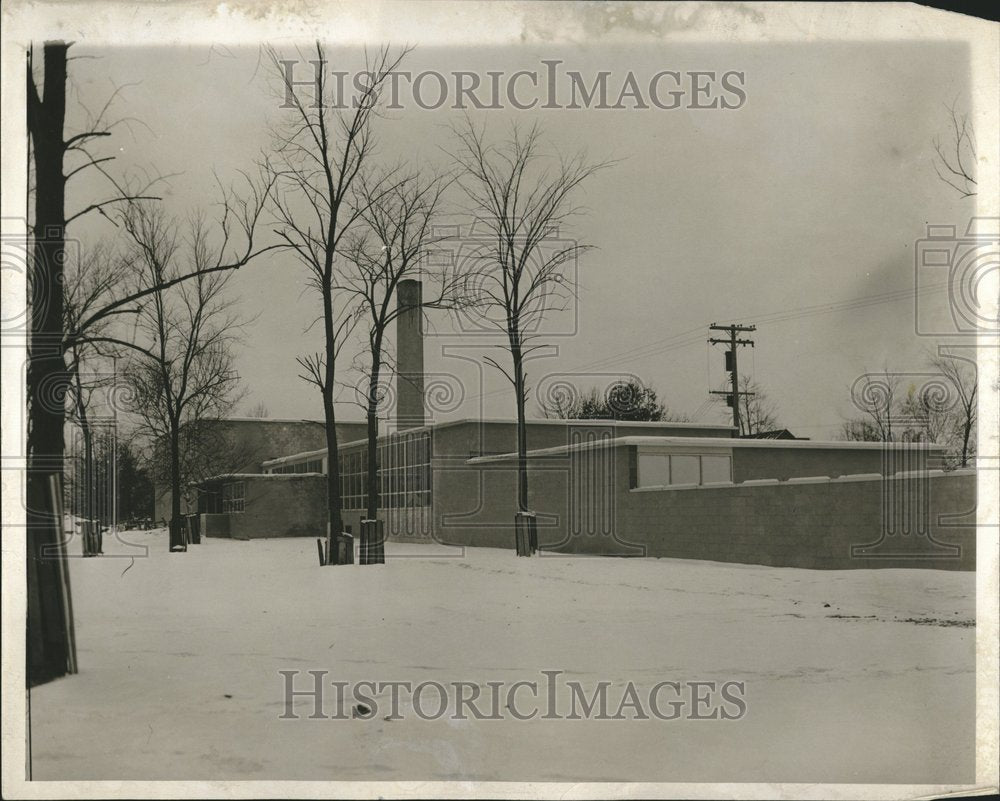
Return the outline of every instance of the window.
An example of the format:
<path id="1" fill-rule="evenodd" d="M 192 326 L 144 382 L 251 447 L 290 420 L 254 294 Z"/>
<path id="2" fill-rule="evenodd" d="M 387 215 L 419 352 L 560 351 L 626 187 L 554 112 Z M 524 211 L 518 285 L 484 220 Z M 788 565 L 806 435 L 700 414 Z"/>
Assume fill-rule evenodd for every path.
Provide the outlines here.
<path id="1" fill-rule="evenodd" d="M 710 483 L 731 482 L 731 460 L 730 456 L 714 455 L 704 455 L 701 457 L 702 467 L 702 484 Z"/>
<path id="2" fill-rule="evenodd" d="M 640 487 L 651 487 L 687 485 L 699 485 L 713 483 L 732 482 L 731 454 L 671 454 L 661 451 L 639 449 L 636 462 L 638 474 L 635 478 L 634 485 Z"/>
<path id="3" fill-rule="evenodd" d="M 671 471 L 671 477 L 670 484 L 675 485 L 688 485 L 692 484 L 696 485 L 701 483 L 700 464 L 700 457 L 696 455 L 670 455 Z"/>
<path id="4" fill-rule="evenodd" d="M 430 432 L 393 434 L 379 441 L 378 448 L 378 484 L 381 508 L 396 508 L 429 506 L 431 501 Z M 363 447 L 357 450 L 341 453 L 339 457 L 341 497 L 344 510 L 361 510 L 367 506 L 367 450 Z"/>
<path id="5" fill-rule="evenodd" d="M 639 464 L 639 486 L 667 486 L 670 482 L 670 456 L 665 453 L 644 453 L 640 451 L 638 460 Z"/>
<path id="6" fill-rule="evenodd" d="M 222 490 L 222 513 L 243 513 L 245 510 L 245 483 L 241 481 L 224 484 Z"/>
<path id="7" fill-rule="evenodd" d="M 341 501 L 344 510 L 355 510 L 365 508 L 367 454 L 365 450 L 355 450 L 350 452 L 341 453 L 339 457 Z"/>

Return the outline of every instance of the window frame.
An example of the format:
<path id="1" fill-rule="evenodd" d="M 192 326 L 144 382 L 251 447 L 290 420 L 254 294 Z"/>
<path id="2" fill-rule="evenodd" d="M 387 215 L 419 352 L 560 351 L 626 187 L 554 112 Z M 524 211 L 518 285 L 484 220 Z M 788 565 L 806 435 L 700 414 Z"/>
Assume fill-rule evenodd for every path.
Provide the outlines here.
<path id="1" fill-rule="evenodd" d="M 636 468 L 632 489 L 688 487 L 727 483 L 733 484 L 733 450 L 723 448 L 697 449 L 691 447 L 676 449 L 637 446 L 635 461 Z M 728 478 L 724 481 L 705 481 L 705 457 L 710 458 L 724 458 L 728 460 Z M 675 461 L 679 458 L 687 459 L 692 457 L 697 459 L 697 481 L 678 482 Z M 666 460 L 666 483 L 659 483 L 656 479 L 648 478 L 644 475 L 652 466 L 649 461 L 650 457 L 656 460 Z M 658 478 L 663 476 L 662 464 L 659 464 Z M 643 471 L 645 461 L 647 470 Z"/>

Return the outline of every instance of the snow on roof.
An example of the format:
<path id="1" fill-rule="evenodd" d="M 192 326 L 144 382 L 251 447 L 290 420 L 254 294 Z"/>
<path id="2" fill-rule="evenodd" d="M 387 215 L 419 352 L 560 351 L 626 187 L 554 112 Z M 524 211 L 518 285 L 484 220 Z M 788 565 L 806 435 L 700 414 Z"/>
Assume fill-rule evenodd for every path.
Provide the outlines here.
<path id="1" fill-rule="evenodd" d="M 611 426 L 633 426 L 661 429 L 697 429 L 727 431 L 735 431 L 733 425 L 686 422 L 662 421 L 631 421 L 604 419 L 528 419 L 526 425 Z M 413 433 L 470 424 L 500 424 L 517 425 L 514 419 L 492 418 L 463 418 L 455 420 L 441 422 L 388 433 L 392 434 Z M 264 467 L 278 465 L 289 462 L 327 456 L 327 448 L 301 452 L 262 461 Z M 340 443 L 340 448 L 352 447 L 366 442 L 366 437 L 361 439 Z M 710 439 L 706 437 L 698 437 L 693 439 L 703 440 Z M 728 443 L 731 438 L 724 438 Z"/>
<path id="2" fill-rule="evenodd" d="M 708 437 L 655 437 L 625 436 L 563 446 L 527 451 L 528 458 L 556 456 L 574 451 L 607 447 L 632 446 L 726 448 L 808 449 L 827 450 L 879 450 L 884 449 L 942 451 L 947 450 L 944 446 L 927 443 L 795 440 L 760 440 Z M 518 458 L 516 452 L 475 457 L 467 460 L 466 464 L 477 464 L 507 461 Z"/>
<path id="3" fill-rule="evenodd" d="M 324 473 L 312 472 L 310 473 L 234 473 L 221 474 L 201 479 L 191 483 L 198 484 L 220 481 L 238 481 L 254 479 L 273 480 L 278 480 L 298 478 L 304 476 L 323 476 Z"/>
<path id="4" fill-rule="evenodd" d="M 277 418 L 265 417 L 267 418 L 244 416 L 228 416 L 219 420 L 226 422 L 243 422 L 266 423 L 297 423 L 317 425 L 324 426 L 326 421 L 320 419 L 294 418 Z M 339 420 L 336 425 L 366 425 L 365 421 L 349 420 Z"/>

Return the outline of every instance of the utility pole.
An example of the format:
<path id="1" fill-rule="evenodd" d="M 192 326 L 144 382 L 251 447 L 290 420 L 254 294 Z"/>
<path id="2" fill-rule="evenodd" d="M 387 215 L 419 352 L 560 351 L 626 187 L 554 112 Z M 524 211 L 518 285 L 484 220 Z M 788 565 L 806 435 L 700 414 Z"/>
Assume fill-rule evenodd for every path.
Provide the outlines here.
<path id="1" fill-rule="evenodd" d="M 726 353 L 726 370 L 731 373 L 731 391 L 710 391 L 710 394 L 727 395 L 727 400 L 733 411 L 733 424 L 737 431 L 738 437 L 742 432 L 739 403 L 741 395 L 753 395 L 753 392 L 741 392 L 739 388 L 738 365 L 737 353 L 739 346 L 754 346 L 754 340 L 736 338 L 739 332 L 754 332 L 757 327 L 753 325 L 747 326 L 736 324 L 726 326 L 713 323 L 708 327 L 713 331 L 723 331 L 729 334 L 728 339 L 714 338 L 707 339 L 710 344 L 723 344 L 728 345 L 730 349 Z"/>

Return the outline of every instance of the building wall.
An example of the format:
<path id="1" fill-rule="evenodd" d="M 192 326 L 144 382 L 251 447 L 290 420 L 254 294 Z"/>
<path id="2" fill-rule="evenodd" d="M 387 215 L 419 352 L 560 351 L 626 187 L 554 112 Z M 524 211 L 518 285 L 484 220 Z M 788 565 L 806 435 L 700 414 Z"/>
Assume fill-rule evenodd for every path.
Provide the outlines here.
<path id="1" fill-rule="evenodd" d="M 325 537 L 326 533 L 326 477 L 319 475 L 292 475 L 270 477 L 239 477 L 245 486 L 245 511 L 218 516 L 228 518 L 228 535 L 234 539 L 247 539 L 301 536 Z"/>
<path id="2" fill-rule="evenodd" d="M 202 513 L 200 516 L 200 527 L 201 535 L 206 537 L 227 538 L 231 537 L 229 522 L 230 515 L 218 513 Z"/>
<path id="3" fill-rule="evenodd" d="M 739 447 L 733 449 L 733 480 L 738 483 L 748 480 L 768 478 L 786 479 L 799 476 L 827 476 L 833 478 L 844 475 L 893 472 L 894 460 L 879 449 L 856 450 L 842 449 L 757 448 Z"/>
<path id="4" fill-rule="evenodd" d="M 976 508 L 975 474 L 941 474 L 925 478 L 924 490 L 917 489 L 915 479 L 901 478 L 836 479 L 812 483 L 784 482 L 773 484 L 690 489 L 636 490 L 625 493 L 619 504 L 618 527 L 626 533 L 629 540 L 643 547 L 646 555 L 805 568 L 834 569 L 863 568 L 927 568 L 961 570 L 975 570 L 975 516 L 963 526 L 942 526 L 941 517 L 966 513 Z M 900 531 L 871 548 L 862 547 L 882 540 L 888 506 L 886 496 L 912 502 L 914 493 L 929 492 L 926 533 Z M 568 547 L 575 552 L 601 552 L 601 543 L 594 538 Z M 938 542 L 955 548 L 937 547 L 926 534 Z"/>
<path id="5" fill-rule="evenodd" d="M 326 448 L 325 430 L 322 421 L 236 418 L 204 422 L 212 428 L 209 438 L 215 455 L 206 468 L 208 475 L 232 473 L 260 473 L 262 461 L 296 453 Z M 155 488 L 155 520 L 166 521 L 170 516 L 171 494 L 167 484 L 158 481 Z M 345 422 L 336 424 L 340 442 L 349 442 L 365 437 L 366 423 Z M 182 512 L 195 511 L 182 502 Z"/>
<path id="6" fill-rule="evenodd" d="M 539 543 L 543 549 L 567 553 L 685 558 L 806 568 L 846 568 L 911 567 L 972 570 L 975 565 L 975 474 L 968 472 L 930 475 L 922 486 L 900 477 L 883 480 L 874 469 L 863 478 L 803 480 L 680 489 L 631 490 L 629 447 L 617 447 L 546 458 L 532 458 L 529 463 L 529 503 L 538 516 Z M 514 549 L 516 466 L 511 461 L 480 464 L 466 474 L 456 474 L 436 496 L 442 504 L 435 503 L 435 538 L 449 544 Z M 960 547 L 958 554 L 942 551 L 923 535 L 889 537 L 888 544 L 901 542 L 913 551 L 909 556 L 889 556 L 885 545 L 873 551 L 851 548 L 878 541 L 893 503 L 899 521 L 900 503 L 912 504 L 926 498 L 930 535 L 940 542 Z M 815 472 L 809 457 L 796 463 L 807 474 Z M 945 526 L 938 518 L 950 515 L 965 516 Z M 798 452 L 778 451 L 792 457 Z"/>
<path id="7" fill-rule="evenodd" d="M 500 485 L 480 486 L 480 472 L 467 464 L 468 457 L 511 452 L 516 449 L 516 424 L 512 422 L 491 422 L 465 421 L 460 423 L 433 427 L 431 436 L 432 458 L 432 507 L 380 509 L 378 515 L 386 524 L 386 532 L 390 540 L 430 539 L 440 529 L 462 524 L 465 515 L 484 491 L 505 509 L 510 506 L 510 515 L 503 513 L 502 519 L 512 518 L 513 512 L 513 484 L 507 493 Z M 688 426 L 678 428 L 626 423 L 579 423 L 563 421 L 535 421 L 528 425 L 528 448 L 535 449 L 562 446 L 626 435 L 665 436 L 717 436 L 727 433 L 725 429 Z M 346 509 L 343 513 L 344 522 L 356 535 L 364 512 Z M 504 528 L 495 535 L 501 539 L 507 536 Z M 476 529 L 483 533 L 483 527 L 475 522 Z"/>
<path id="8" fill-rule="evenodd" d="M 436 428 L 433 435 L 432 520 L 433 537 L 440 542 L 513 548 L 513 521 L 516 508 L 516 475 L 512 463 L 488 467 L 467 465 L 468 458 L 516 451 L 516 424 L 512 422 L 471 422 Z M 677 428 L 619 422 L 577 423 L 570 421 L 535 421 L 527 426 L 528 450 L 566 446 L 627 436 L 678 436 L 711 437 L 727 436 L 727 429 L 687 426 Z M 533 475 L 545 465 L 558 471 L 551 460 L 531 459 Z"/>

